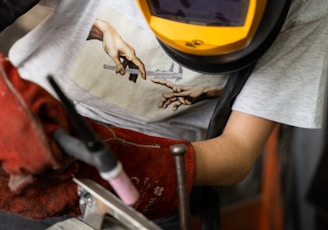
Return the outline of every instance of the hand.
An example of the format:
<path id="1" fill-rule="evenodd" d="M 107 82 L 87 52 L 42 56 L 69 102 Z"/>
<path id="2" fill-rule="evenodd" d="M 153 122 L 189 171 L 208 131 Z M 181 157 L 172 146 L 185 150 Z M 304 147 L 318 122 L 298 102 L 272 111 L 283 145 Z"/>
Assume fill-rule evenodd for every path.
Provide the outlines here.
<path id="1" fill-rule="evenodd" d="M 173 104 L 172 110 L 175 111 L 182 105 L 190 105 L 198 102 L 205 99 L 210 99 L 218 97 L 221 93 L 223 87 L 218 86 L 206 87 L 194 87 L 182 86 L 176 85 L 169 81 L 155 78 L 152 78 L 151 81 L 157 84 L 160 84 L 172 90 L 172 93 L 164 93 L 163 96 L 164 99 L 161 100 L 158 106 L 160 108 L 167 108 L 171 104 Z"/>
<path id="2" fill-rule="evenodd" d="M 134 48 L 123 40 L 119 33 L 108 23 L 102 20 L 96 19 L 92 28 L 90 32 L 89 39 L 94 39 L 102 40 L 104 50 L 113 61 L 117 67 L 118 71 L 121 75 L 125 75 L 125 68 L 127 67 L 132 68 L 139 69 L 142 79 L 146 79 L 146 73 L 144 65 L 140 59 L 136 56 Z M 130 74 L 129 80 L 136 82 L 137 78 L 137 74 Z"/>
<path id="3" fill-rule="evenodd" d="M 99 135 L 117 157 L 122 164 L 125 171 L 137 189 L 140 195 L 139 199 L 133 207 L 150 219 L 158 218 L 170 214 L 178 209 L 179 201 L 177 189 L 176 173 L 174 159 L 170 151 L 171 146 L 177 144 L 185 144 L 187 148 L 185 155 L 185 159 L 188 182 L 188 191 L 192 189 L 195 166 L 195 157 L 193 148 L 190 142 L 181 140 L 176 140 L 146 135 L 135 131 L 114 127 L 108 126 L 89 120 L 90 124 L 95 132 Z"/>
<path id="4" fill-rule="evenodd" d="M 69 158 L 61 152 L 53 141 L 49 137 L 58 126 L 68 129 L 68 124 L 64 110 L 59 102 L 39 86 L 34 83 L 21 79 L 17 71 L 11 64 L 11 63 L 0 54 L 0 87 L 1 95 L 0 99 L 2 107 L 0 114 L 0 126 L 2 130 L 0 138 L 0 159 L 3 169 L 10 175 L 9 186 L 12 192 L 21 193 L 29 184 L 34 182 L 35 178 L 34 176 L 44 172 L 61 170 L 67 167 L 66 160 Z"/>

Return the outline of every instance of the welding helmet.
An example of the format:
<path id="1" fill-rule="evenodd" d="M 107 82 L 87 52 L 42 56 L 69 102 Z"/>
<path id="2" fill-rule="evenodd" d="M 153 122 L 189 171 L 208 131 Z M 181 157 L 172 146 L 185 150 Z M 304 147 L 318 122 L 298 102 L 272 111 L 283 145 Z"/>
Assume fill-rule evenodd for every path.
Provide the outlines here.
<path id="1" fill-rule="evenodd" d="M 192 70 L 205 73 L 227 73 L 239 70 L 253 63 L 260 58 L 271 45 L 278 34 L 285 20 L 290 4 L 291 0 L 137 0 L 139 7 L 151 29 L 154 33 L 162 47 L 171 58 L 182 65 Z"/>

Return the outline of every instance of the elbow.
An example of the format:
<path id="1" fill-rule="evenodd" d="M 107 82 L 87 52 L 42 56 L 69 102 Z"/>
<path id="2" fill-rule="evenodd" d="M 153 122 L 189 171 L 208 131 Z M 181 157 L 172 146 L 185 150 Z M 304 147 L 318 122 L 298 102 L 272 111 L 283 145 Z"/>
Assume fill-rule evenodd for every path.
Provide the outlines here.
<path id="1" fill-rule="evenodd" d="M 218 177 L 214 184 L 218 186 L 228 186 L 236 184 L 242 182 L 250 173 L 255 165 L 256 159 L 249 159 L 247 160 L 245 159 L 241 162 L 244 162 L 232 166 L 232 164 L 230 170 L 227 170 L 225 175 L 222 177 Z"/>
<path id="2" fill-rule="evenodd" d="M 242 170 L 234 176 L 231 179 L 230 184 L 227 185 L 231 185 L 239 183 L 243 181 L 249 174 L 251 170 L 251 167 L 248 168 L 243 170 Z"/>

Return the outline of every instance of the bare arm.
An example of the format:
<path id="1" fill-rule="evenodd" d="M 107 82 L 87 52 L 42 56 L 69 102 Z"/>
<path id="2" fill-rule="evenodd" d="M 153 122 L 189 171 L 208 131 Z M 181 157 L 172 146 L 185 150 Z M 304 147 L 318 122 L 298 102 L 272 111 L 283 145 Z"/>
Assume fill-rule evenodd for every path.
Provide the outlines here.
<path id="1" fill-rule="evenodd" d="M 263 148 L 266 141 L 275 127 L 276 123 L 272 121 L 236 111 L 233 111 L 222 135 L 213 139 L 192 143 L 196 152 L 196 171 L 194 184 L 199 185 L 229 185 L 238 182 L 244 178 L 252 167 L 255 161 Z"/>

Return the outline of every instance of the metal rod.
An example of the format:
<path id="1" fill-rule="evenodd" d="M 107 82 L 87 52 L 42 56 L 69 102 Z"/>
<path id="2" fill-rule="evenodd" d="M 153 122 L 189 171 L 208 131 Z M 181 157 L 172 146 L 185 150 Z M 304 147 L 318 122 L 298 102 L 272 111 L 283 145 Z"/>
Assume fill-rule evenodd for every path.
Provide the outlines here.
<path id="1" fill-rule="evenodd" d="M 186 170 L 185 163 L 185 159 L 184 155 L 185 155 L 187 148 L 185 144 L 178 144 L 176 145 L 172 145 L 170 149 L 172 155 L 173 155 L 175 163 L 176 173 L 178 191 L 179 201 L 179 215 L 180 229 L 183 230 L 188 230 L 192 229 L 191 226 L 190 202 L 189 200 L 188 187 Z"/>

